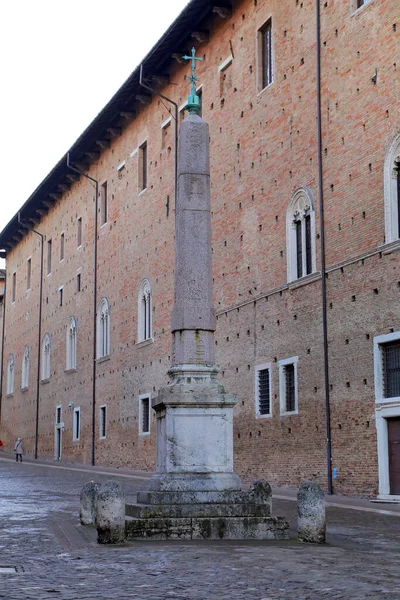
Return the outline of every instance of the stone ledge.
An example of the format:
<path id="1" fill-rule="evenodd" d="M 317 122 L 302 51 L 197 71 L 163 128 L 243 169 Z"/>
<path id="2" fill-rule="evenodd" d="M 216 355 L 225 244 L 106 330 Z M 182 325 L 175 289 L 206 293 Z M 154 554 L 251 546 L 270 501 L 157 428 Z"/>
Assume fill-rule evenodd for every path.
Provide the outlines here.
<path id="1" fill-rule="evenodd" d="M 210 503 L 190 504 L 163 504 L 157 505 L 153 504 L 149 505 L 140 504 L 132 505 L 126 505 L 126 515 L 132 517 L 141 519 L 158 518 L 180 518 L 227 517 L 271 517 L 271 508 L 269 504 L 253 504 L 242 502 L 244 503 L 236 504 L 231 503 L 227 504 Z"/>

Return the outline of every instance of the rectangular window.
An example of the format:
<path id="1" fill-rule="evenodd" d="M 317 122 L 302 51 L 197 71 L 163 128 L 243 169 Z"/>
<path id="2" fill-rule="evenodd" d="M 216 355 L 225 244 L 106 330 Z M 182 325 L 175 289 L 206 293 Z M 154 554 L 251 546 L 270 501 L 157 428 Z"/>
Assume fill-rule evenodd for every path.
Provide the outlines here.
<path id="1" fill-rule="evenodd" d="M 272 37 L 272 19 L 269 19 L 259 31 L 258 37 L 259 49 L 259 61 L 260 65 L 259 76 L 259 87 L 260 91 L 272 83 L 273 79 L 273 60 Z"/>
<path id="2" fill-rule="evenodd" d="M 271 401 L 272 397 L 271 388 L 272 381 L 271 374 L 271 364 L 263 364 L 255 367 L 255 381 L 256 403 L 256 413 L 258 417 L 267 416 L 271 416 L 272 412 L 272 408 Z"/>
<path id="3" fill-rule="evenodd" d="M 101 204 L 100 209 L 101 225 L 103 225 L 107 223 L 108 217 L 108 200 L 107 181 L 105 181 L 101 186 L 100 195 L 101 193 Z"/>
<path id="4" fill-rule="evenodd" d="M 77 247 L 80 247 L 82 244 L 82 219 L 80 216 L 77 221 Z"/>
<path id="5" fill-rule="evenodd" d="M 62 307 L 63 305 L 63 287 L 60 287 L 59 290 L 59 307 Z"/>
<path id="6" fill-rule="evenodd" d="M 104 405 L 100 407 L 100 418 L 99 429 L 100 439 L 105 439 L 106 437 L 106 406 Z"/>
<path id="7" fill-rule="evenodd" d="M 151 399 L 150 395 L 140 395 L 139 398 L 139 430 L 140 434 L 150 434 L 150 419 L 151 415 L 150 410 L 150 403 Z"/>
<path id="8" fill-rule="evenodd" d="M 16 273 L 15 271 L 12 275 L 12 302 L 15 302 L 16 300 Z"/>
<path id="9" fill-rule="evenodd" d="M 47 241 L 47 274 L 50 274 L 52 269 L 52 263 L 51 265 L 52 257 L 52 241 L 51 239 Z"/>
<path id="10" fill-rule="evenodd" d="M 27 284 L 27 289 L 28 291 L 31 287 L 31 259 L 30 257 L 27 261 L 27 278 L 26 276 Z"/>
<path id="11" fill-rule="evenodd" d="M 220 86 L 220 97 L 225 98 L 226 96 L 233 87 L 233 79 L 232 70 L 233 72 L 232 65 L 233 57 L 231 56 L 219 65 Z"/>
<path id="12" fill-rule="evenodd" d="M 56 423 L 57 425 L 61 424 L 61 414 L 62 408 L 61 406 L 57 406 L 56 409 Z"/>
<path id="13" fill-rule="evenodd" d="M 139 148 L 139 193 L 147 188 L 147 142 L 144 142 Z"/>
<path id="14" fill-rule="evenodd" d="M 281 414 L 298 414 L 298 400 L 297 377 L 297 369 L 298 357 L 293 357 L 279 361 L 279 369 L 280 401 L 280 408 Z"/>
<path id="15" fill-rule="evenodd" d="M 311 227 L 311 218 L 310 213 L 311 212 L 307 211 L 304 218 L 305 224 L 305 240 L 306 262 L 306 275 L 311 274 L 312 270 L 312 250 Z"/>
<path id="16" fill-rule="evenodd" d="M 76 277 L 76 291 L 79 292 L 81 291 L 81 273 L 78 273 Z"/>
<path id="17" fill-rule="evenodd" d="M 73 441 L 78 441 L 80 438 L 80 408 L 74 408 L 73 423 Z"/>
<path id="18" fill-rule="evenodd" d="M 383 378 L 383 398 L 391 398 L 400 397 L 400 340 L 398 340 L 388 344 L 382 345 L 382 356 Z"/>
<path id="19" fill-rule="evenodd" d="M 63 232 L 60 236 L 60 261 L 64 260 L 65 246 L 65 235 Z"/>
<path id="20" fill-rule="evenodd" d="M 162 137 L 162 149 L 164 149 L 168 147 L 172 142 L 171 133 L 171 125 L 172 119 L 171 117 L 163 123 L 161 127 Z"/>

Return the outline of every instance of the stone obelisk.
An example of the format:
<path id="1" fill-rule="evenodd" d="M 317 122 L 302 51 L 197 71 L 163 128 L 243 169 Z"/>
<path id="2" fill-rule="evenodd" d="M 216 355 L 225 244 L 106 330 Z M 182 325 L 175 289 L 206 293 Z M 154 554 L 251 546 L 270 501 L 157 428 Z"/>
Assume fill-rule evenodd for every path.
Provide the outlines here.
<path id="1" fill-rule="evenodd" d="M 174 300 L 171 322 L 172 340 L 172 365 L 170 370 L 171 384 L 162 390 L 152 405 L 157 414 L 157 472 L 152 481 L 152 490 L 188 490 L 192 491 L 237 490 L 241 488 L 241 482 L 233 472 L 233 409 L 237 401 L 235 396 L 226 394 L 222 386 L 218 383 L 214 349 L 215 316 L 213 306 L 211 234 L 209 126 L 198 114 L 201 106 L 195 88 L 195 61 L 199 60 L 193 51 L 192 57 L 185 57 L 192 60 L 192 87 L 187 106 L 189 115 L 180 126 L 178 161 L 178 188 L 176 214 L 176 246 Z"/>

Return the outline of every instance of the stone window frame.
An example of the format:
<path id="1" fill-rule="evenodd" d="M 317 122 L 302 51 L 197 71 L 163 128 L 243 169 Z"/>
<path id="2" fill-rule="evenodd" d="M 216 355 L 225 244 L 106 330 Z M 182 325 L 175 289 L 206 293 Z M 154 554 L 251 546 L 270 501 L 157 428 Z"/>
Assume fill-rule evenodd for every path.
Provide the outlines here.
<path id="1" fill-rule="evenodd" d="M 148 187 L 148 142 L 146 138 L 138 147 L 138 195 L 140 195 L 146 191 Z"/>
<path id="2" fill-rule="evenodd" d="M 375 404 L 387 404 L 400 403 L 400 396 L 398 397 L 388 398 L 384 397 L 383 372 L 383 366 L 382 347 L 391 342 L 400 341 L 400 331 L 395 332 L 374 337 L 373 342 L 374 372 L 375 396 Z"/>
<path id="3" fill-rule="evenodd" d="M 397 182 L 397 170 L 400 169 L 400 130 L 393 139 L 385 158 L 384 167 L 384 200 L 385 222 L 385 243 L 391 243 L 400 240 L 400 217 L 399 213 L 400 207 L 400 198 L 398 197 Z M 398 165 L 397 169 L 395 165 Z"/>
<path id="4" fill-rule="evenodd" d="M 52 239 L 48 239 L 47 242 L 47 253 L 46 268 L 46 272 L 47 276 L 51 274 L 52 272 L 52 250 L 53 252 L 52 245 Z"/>
<path id="5" fill-rule="evenodd" d="M 103 360 L 110 357 L 111 350 L 110 339 L 110 304 L 107 298 L 105 297 L 100 300 L 97 317 L 97 333 L 96 352 L 97 360 Z"/>
<path id="6" fill-rule="evenodd" d="M 77 320 L 75 316 L 71 316 L 68 321 L 68 325 L 66 331 L 66 372 L 72 372 L 77 370 Z"/>
<path id="7" fill-rule="evenodd" d="M 58 307 L 61 308 L 63 307 L 64 303 L 64 287 L 63 285 L 58 288 Z"/>
<path id="8" fill-rule="evenodd" d="M 153 298 L 151 282 L 148 278 L 142 280 L 139 288 L 138 299 L 138 328 L 137 333 L 138 339 L 138 343 L 150 342 L 154 341 L 153 335 L 153 317 L 152 319 L 153 306 L 152 302 Z"/>
<path id="9" fill-rule="evenodd" d="M 220 85 L 220 97 L 224 99 L 223 86 L 224 88 L 223 83 L 224 73 L 227 69 L 233 65 L 233 55 L 231 54 L 218 66 L 218 70 Z"/>
<path id="10" fill-rule="evenodd" d="M 28 390 L 29 386 L 30 361 L 30 349 L 29 345 L 25 345 L 23 354 L 22 358 L 21 379 L 21 391 L 24 391 Z"/>
<path id="11" fill-rule="evenodd" d="M 274 38 L 274 24 L 272 12 L 258 28 L 256 34 L 256 46 L 257 76 L 257 92 L 260 94 L 269 88 L 275 82 L 275 61 Z M 270 51 L 269 49 L 270 57 L 270 69 L 271 71 L 268 83 L 264 86 L 264 53 L 263 42 L 264 32 L 267 27 L 270 23 L 271 34 Z"/>
<path id="12" fill-rule="evenodd" d="M 77 220 L 77 249 L 81 248 L 82 247 L 83 231 L 83 222 L 82 217 L 78 217 Z"/>
<path id="13" fill-rule="evenodd" d="M 272 401 L 273 397 L 272 392 L 272 363 L 267 363 L 259 364 L 255 366 L 255 401 L 256 417 L 261 419 L 268 418 L 272 418 Z M 270 407 L 268 413 L 261 414 L 259 404 L 259 372 L 265 370 L 269 370 L 269 395 Z"/>
<path id="14" fill-rule="evenodd" d="M 289 358 L 283 359 L 278 361 L 279 375 L 279 394 L 280 414 L 281 416 L 292 415 L 296 415 L 299 413 L 298 394 L 298 366 L 299 356 L 294 356 Z M 295 409 L 292 411 L 286 411 L 286 368 L 289 364 L 294 366 L 294 375 L 295 397 Z"/>
<path id="15" fill-rule="evenodd" d="M 15 270 L 12 274 L 12 281 L 11 296 L 11 300 L 13 304 L 16 302 L 16 296 L 17 278 L 17 273 Z"/>
<path id="16" fill-rule="evenodd" d="M 9 356 L 7 364 L 7 396 L 11 396 L 14 394 L 15 384 L 15 358 L 13 353 L 10 353 Z"/>
<path id="17" fill-rule="evenodd" d="M 80 439 L 81 425 L 81 408 L 79 407 L 74 407 L 73 414 L 73 441 L 79 441 Z"/>
<path id="18" fill-rule="evenodd" d="M 172 123 L 172 116 L 171 116 L 165 120 L 161 125 L 161 134 L 162 138 L 161 143 L 161 149 L 163 150 L 167 148 L 166 140 L 167 138 L 168 132 L 170 132 Z"/>
<path id="19" fill-rule="evenodd" d="M 359 11 L 361 11 L 374 2 L 374 0 L 364 0 L 362 4 L 359 4 L 359 0 L 351 0 L 351 6 L 352 14 L 358 14 Z"/>
<path id="20" fill-rule="evenodd" d="M 313 195 L 310 189 L 303 187 L 299 187 L 293 194 L 288 206 L 286 216 L 286 239 L 287 261 L 287 277 L 288 283 L 304 278 L 316 272 L 316 231 L 315 204 Z M 310 217 L 311 237 L 311 273 L 306 273 L 306 263 L 307 258 L 306 251 L 305 217 L 308 211 Z M 302 230 L 302 234 L 303 274 L 298 278 L 297 259 L 297 241 L 296 222 L 300 219 Z"/>
<path id="21" fill-rule="evenodd" d="M 63 262 L 65 258 L 65 232 L 62 232 L 60 235 L 60 262 Z"/>
<path id="22" fill-rule="evenodd" d="M 99 407 L 99 439 L 102 440 L 106 439 L 107 435 L 107 406 L 108 405 L 104 404 Z"/>
<path id="23" fill-rule="evenodd" d="M 41 353 L 41 382 L 45 383 L 49 381 L 51 376 L 51 336 L 47 331 L 42 338 Z"/>
<path id="24" fill-rule="evenodd" d="M 105 226 L 108 222 L 108 184 L 106 179 L 100 184 L 100 227 Z"/>
<path id="25" fill-rule="evenodd" d="M 151 432 L 151 393 L 147 393 L 139 395 L 139 436 L 149 436 Z M 143 426 L 143 422 L 144 414 L 143 416 L 144 401 L 148 401 L 149 408 L 148 417 L 148 430 L 144 430 Z"/>
<path id="26" fill-rule="evenodd" d="M 26 266 L 26 291 L 28 291 L 31 289 L 32 271 L 32 256 L 27 257 Z"/>

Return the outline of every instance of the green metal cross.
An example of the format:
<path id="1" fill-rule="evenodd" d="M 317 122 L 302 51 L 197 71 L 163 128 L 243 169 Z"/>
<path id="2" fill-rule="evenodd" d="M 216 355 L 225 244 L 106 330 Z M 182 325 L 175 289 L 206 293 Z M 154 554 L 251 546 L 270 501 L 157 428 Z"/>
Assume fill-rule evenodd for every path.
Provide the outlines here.
<path id="1" fill-rule="evenodd" d="M 201 61 L 204 59 L 201 57 L 196 57 L 196 53 L 195 48 L 192 48 L 192 56 L 183 56 L 183 59 L 192 61 L 192 75 L 188 78 L 191 83 L 191 88 L 190 93 L 186 107 L 190 114 L 199 114 L 200 110 L 201 110 L 200 99 L 196 92 L 196 88 L 195 84 L 200 80 L 195 76 L 196 68 L 196 61 Z"/>

